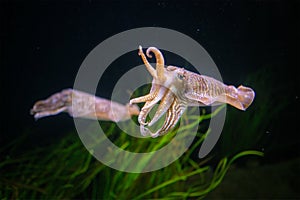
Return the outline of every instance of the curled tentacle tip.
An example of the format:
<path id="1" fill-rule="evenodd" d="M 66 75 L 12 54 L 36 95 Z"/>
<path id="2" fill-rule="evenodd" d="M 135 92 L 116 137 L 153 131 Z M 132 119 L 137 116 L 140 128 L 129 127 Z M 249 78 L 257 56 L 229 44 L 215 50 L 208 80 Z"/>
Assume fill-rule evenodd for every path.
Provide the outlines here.
<path id="1" fill-rule="evenodd" d="M 147 126 L 148 124 L 148 122 L 140 122 L 141 125 Z"/>
<path id="2" fill-rule="evenodd" d="M 140 128 L 141 135 L 146 137 L 147 136 L 149 135 L 149 129 L 144 127 L 145 126 L 141 125 Z"/>
<path id="3" fill-rule="evenodd" d="M 138 55 L 141 56 L 143 52 L 142 50 L 142 46 L 140 44 L 139 46 L 139 50 Z"/>
<path id="4" fill-rule="evenodd" d="M 158 137 L 160 135 L 159 132 L 154 133 L 150 132 L 151 137 L 154 138 Z"/>
<path id="5" fill-rule="evenodd" d="M 141 124 L 140 129 L 142 136 L 149 136 L 149 135 L 153 138 L 155 138 L 159 136 L 160 134 L 158 130 L 156 133 L 153 133 L 147 128 L 142 125 Z"/>
<path id="6" fill-rule="evenodd" d="M 149 53 L 152 51 L 151 47 L 147 49 L 146 53 L 147 57 L 152 58 L 152 55 Z"/>
<path id="7" fill-rule="evenodd" d="M 139 124 L 143 125 L 144 126 L 148 125 L 148 122 L 143 121 L 146 119 L 138 119 Z"/>

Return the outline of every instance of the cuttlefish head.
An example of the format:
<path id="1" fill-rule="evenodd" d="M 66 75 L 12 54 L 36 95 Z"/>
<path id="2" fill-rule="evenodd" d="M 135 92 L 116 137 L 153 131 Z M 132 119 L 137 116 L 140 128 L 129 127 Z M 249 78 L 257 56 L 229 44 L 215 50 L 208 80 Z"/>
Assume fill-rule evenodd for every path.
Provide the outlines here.
<path id="1" fill-rule="evenodd" d="M 164 62 L 164 58 L 162 54 L 157 48 L 153 47 L 149 47 L 146 52 L 147 57 L 152 58 L 151 52 L 155 55 L 156 61 L 156 69 L 151 66 L 148 62 L 142 51 L 142 47 L 140 45 L 139 50 L 139 55 L 143 57 L 142 58 L 145 64 L 147 69 L 152 76 L 155 84 L 162 86 L 169 89 L 174 93 L 177 94 L 177 91 L 183 91 L 184 88 L 185 72 L 184 68 L 181 68 L 173 66 L 169 66 L 165 67 Z"/>

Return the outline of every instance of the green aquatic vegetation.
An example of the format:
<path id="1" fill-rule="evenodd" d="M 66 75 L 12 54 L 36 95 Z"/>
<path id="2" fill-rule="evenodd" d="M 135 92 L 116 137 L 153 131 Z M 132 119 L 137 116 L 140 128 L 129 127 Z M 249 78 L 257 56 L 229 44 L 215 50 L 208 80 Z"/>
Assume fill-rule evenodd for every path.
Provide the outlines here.
<path id="1" fill-rule="evenodd" d="M 232 157 L 222 157 L 214 169 L 208 163 L 211 157 L 203 159 L 193 159 L 191 154 L 198 152 L 201 144 L 210 130 L 205 133 L 198 133 L 193 143 L 185 153 L 178 159 L 168 166 L 156 171 L 145 173 L 130 173 L 118 171 L 104 165 L 98 161 L 92 156 L 93 150 L 87 151 L 76 133 L 69 133 L 55 144 L 49 145 L 43 148 L 38 148 L 23 152 L 17 150 L 22 148 L 22 144 L 27 142 L 25 136 L 19 138 L 2 148 L 1 153 L 6 152 L 8 156 L 2 156 L 0 166 L 0 195 L 2 199 L 71 199 L 75 198 L 86 199 L 145 199 L 149 198 L 170 199 L 188 199 L 193 198 L 200 199 L 210 192 L 220 184 L 229 168 L 234 161 L 239 158 L 248 155 L 253 155 L 262 156 L 263 154 L 257 151 L 244 151 L 239 153 Z M 163 147 L 172 139 L 177 132 L 181 132 L 180 139 L 184 142 L 185 137 L 187 137 L 191 126 L 197 126 L 202 122 L 214 116 L 225 107 L 221 107 L 211 114 L 205 114 L 200 116 L 184 114 L 182 122 L 187 117 L 194 120 L 192 123 L 180 125 L 172 132 L 162 137 L 156 138 L 137 139 L 122 132 L 118 129 L 115 123 L 100 123 L 105 130 L 107 138 L 111 138 L 116 145 L 125 150 L 137 152 L 151 152 Z M 95 138 L 97 144 L 100 146 L 104 138 Z M 154 161 L 150 159 L 144 161 L 143 166 L 156 161 Z M 119 162 L 112 158 L 111 162 Z M 182 147 L 178 144 L 178 148 Z"/>

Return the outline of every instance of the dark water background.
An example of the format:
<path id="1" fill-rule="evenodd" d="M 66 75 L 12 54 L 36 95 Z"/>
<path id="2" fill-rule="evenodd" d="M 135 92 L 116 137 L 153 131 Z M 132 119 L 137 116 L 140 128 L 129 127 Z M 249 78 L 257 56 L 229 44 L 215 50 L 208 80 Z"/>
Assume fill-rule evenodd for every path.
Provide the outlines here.
<path id="1" fill-rule="evenodd" d="M 55 138 L 62 137 L 66 132 L 75 130 L 72 119 L 66 115 L 60 115 L 35 122 L 28 112 L 35 101 L 47 97 L 51 94 L 67 87 L 72 87 L 76 74 L 83 60 L 94 47 L 109 37 L 126 30 L 142 27 L 161 27 L 173 29 L 189 36 L 200 43 L 207 51 L 217 65 L 222 75 L 224 82 L 236 85 L 242 84 L 248 76 L 265 67 L 274 67 L 274 74 L 277 78 L 274 87 L 288 84 L 288 88 L 277 96 L 286 96 L 285 102 L 278 101 L 275 105 L 285 103 L 289 105 L 277 116 L 275 121 L 265 120 L 261 123 L 268 123 L 268 136 L 263 138 L 261 146 L 269 152 L 265 158 L 267 163 L 277 163 L 299 157 L 299 132 L 297 116 L 299 105 L 299 78 L 296 70 L 299 66 L 299 1 L 189 1 L 171 2 L 131 1 L 126 2 L 112 1 L 88 1 L 84 2 L 72 1 L 0 1 L 0 33 L 1 37 L 0 50 L 1 95 L 0 102 L 2 114 L 0 125 L 0 144 L 4 144 L 23 133 L 27 131 L 42 132 L 40 138 L 32 138 L 33 146 Z M 99 96 L 109 98 L 110 92 L 110 84 L 106 90 L 98 91 Z M 126 62 L 140 63 L 140 59 L 137 55 L 135 60 Z M 283 146 L 278 151 L 275 146 Z M 268 100 L 275 101 L 275 97 Z"/>

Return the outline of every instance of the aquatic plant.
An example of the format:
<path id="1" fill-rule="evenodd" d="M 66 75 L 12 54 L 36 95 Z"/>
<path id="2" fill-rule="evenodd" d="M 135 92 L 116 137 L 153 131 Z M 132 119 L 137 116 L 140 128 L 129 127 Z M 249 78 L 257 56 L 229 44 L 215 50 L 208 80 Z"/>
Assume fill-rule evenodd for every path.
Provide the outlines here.
<path id="1" fill-rule="evenodd" d="M 8 144 L 0 149 L 2 153 L 0 167 L 0 195 L 2 199 L 71 199 L 76 198 L 85 199 L 145 199 L 149 198 L 170 199 L 189 199 L 193 198 L 197 199 L 202 198 L 220 184 L 231 164 L 237 159 L 246 155 L 253 155 L 262 156 L 262 152 L 249 150 L 238 153 L 232 157 L 225 157 L 221 158 L 215 168 L 211 167 L 208 162 L 211 157 L 202 160 L 198 159 L 192 159 L 192 154 L 196 151 L 197 153 L 201 144 L 209 132 L 207 129 L 206 133 L 198 133 L 192 145 L 180 158 L 165 168 L 156 171 L 145 173 L 130 173 L 118 171 L 104 165 L 98 161 L 85 149 L 76 133 L 69 133 L 57 142 L 43 148 L 36 148 L 29 151 L 22 152 L 22 144 L 27 142 L 28 133 Z M 181 134 L 182 140 L 188 136 L 189 126 L 195 126 L 215 115 L 225 107 L 221 107 L 213 113 L 199 116 L 190 116 L 184 115 L 183 118 L 190 117 L 195 119 L 195 123 L 181 126 L 173 132 L 163 137 L 143 139 L 136 139 L 122 132 L 117 128 L 115 123 L 108 122 L 100 123 L 104 130 L 106 128 L 106 134 L 116 145 L 125 150 L 139 152 L 139 151 L 148 152 L 154 151 L 168 143 L 171 138 L 176 134 L 176 130 L 180 129 L 186 134 Z M 100 146 L 103 138 L 98 138 L 98 142 Z"/>

